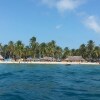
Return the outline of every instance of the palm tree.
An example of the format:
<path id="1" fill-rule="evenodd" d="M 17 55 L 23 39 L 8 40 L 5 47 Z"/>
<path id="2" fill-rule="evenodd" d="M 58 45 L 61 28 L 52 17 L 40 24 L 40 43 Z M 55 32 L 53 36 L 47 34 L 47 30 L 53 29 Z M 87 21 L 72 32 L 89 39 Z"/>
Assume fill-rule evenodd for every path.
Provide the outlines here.
<path id="1" fill-rule="evenodd" d="M 4 58 L 9 58 L 8 51 L 8 45 L 4 45 L 2 49 Z"/>
<path id="2" fill-rule="evenodd" d="M 75 49 L 71 49 L 71 56 L 76 56 L 76 50 Z"/>
<path id="3" fill-rule="evenodd" d="M 20 58 L 22 57 L 24 48 L 24 43 L 23 45 L 22 41 L 18 40 L 15 44 L 15 50 L 16 48 L 15 53 L 15 55 Z"/>
<path id="4" fill-rule="evenodd" d="M 1 42 L 0 45 L 0 56 L 2 52 L 2 47 L 3 49 Z"/>
<path id="5" fill-rule="evenodd" d="M 92 53 L 92 57 L 95 61 L 99 61 L 100 55 L 100 47 L 99 46 L 95 46 L 95 47 Z"/>
<path id="6" fill-rule="evenodd" d="M 55 51 L 55 55 L 54 55 L 56 59 L 60 60 L 62 57 L 62 48 L 60 46 L 56 46 Z"/>
<path id="7" fill-rule="evenodd" d="M 88 50 L 90 51 L 94 49 L 95 45 L 93 41 L 91 40 L 89 40 L 87 46 Z"/>
<path id="8" fill-rule="evenodd" d="M 40 54 L 39 56 L 39 43 L 37 42 L 35 43 L 34 54 L 34 58 L 37 57 L 35 58 L 39 58 Z"/>
<path id="9" fill-rule="evenodd" d="M 31 54 L 33 57 L 34 58 L 35 58 L 36 52 L 37 43 L 36 42 L 36 37 L 32 37 L 30 40 L 30 42 Z"/>
<path id="10" fill-rule="evenodd" d="M 54 58 L 55 49 L 56 45 L 56 43 L 53 39 L 52 41 L 48 43 L 48 50 L 49 56 L 52 56 Z"/>
<path id="11" fill-rule="evenodd" d="M 63 51 L 63 57 L 62 58 L 64 59 L 68 56 L 70 56 L 70 51 L 68 47 L 65 47 Z"/>
<path id="12" fill-rule="evenodd" d="M 39 46 L 39 50 L 40 58 L 46 56 L 47 56 L 47 44 L 43 42 L 43 44 L 42 42 Z"/>
<path id="13" fill-rule="evenodd" d="M 87 51 L 88 57 L 91 62 L 92 59 L 92 53 L 94 49 L 95 45 L 93 41 L 91 40 L 89 40 L 87 44 Z"/>
<path id="14" fill-rule="evenodd" d="M 86 48 L 85 44 L 81 44 L 83 45 L 80 45 L 79 50 L 80 55 L 84 58 L 88 57 L 85 55 L 87 55 Z"/>
<path id="15" fill-rule="evenodd" d="M 15 50 L 15 46 L 13 41 L 9 41 L 8 45 L 9 57 L 9 58 L 13 58 Z"/>
<path id="16" fill-rule="evenodd" d="M 31 51 L 29 46 L 25 46 L 23 52 L 23 58 L 26 59 L 26 58 L 31 56 L 31 52 L 29 51 Z"/>
<path id="17" fill-rule="evenodd" d="M 79 49 L 76 49 L 74 55 L 76 56 L 80 56 L 80 54 Z"/>
<path id="18" fill-rule="evenodd" d="M 36 43 L 36 37 L 32 37 L 30 40 L 30 46 L 33 46 L 34 43 Z"/>

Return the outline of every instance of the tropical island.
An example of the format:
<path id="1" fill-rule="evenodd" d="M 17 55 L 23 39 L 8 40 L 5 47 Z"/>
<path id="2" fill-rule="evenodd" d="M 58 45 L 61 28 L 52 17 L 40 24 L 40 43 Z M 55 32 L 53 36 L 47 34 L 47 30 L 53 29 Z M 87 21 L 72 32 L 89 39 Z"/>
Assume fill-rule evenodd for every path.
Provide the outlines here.
<path id="1" fill-rule="evenodd" d="M 88 44 L 81 44 L 79 48 L 77 49 L 70 49 L 67 47 L 64 48 L 64 49 L 56 44 L 57 43 L 53 40 L 47 43 L 43 42 L 44 43 L 39 43 L 36 38 L 36 37 L 33 36 L 29 41 L 29 45 L 25 46 L 23 42 L 19 40 L 15 43 L 13 41 L 9 41 L 9 43 L 4 45 L 0 44 L 0 63 L 42 63 L 60 64 L 68 64 L 66 63 L 75 64 L 93 64 L 99 64 L 100 58 L 100 46 L 95 45 L 94 41 L 90 40 L 86 43 Z M 64 63 L 61 63 L 62 62 Z"/>

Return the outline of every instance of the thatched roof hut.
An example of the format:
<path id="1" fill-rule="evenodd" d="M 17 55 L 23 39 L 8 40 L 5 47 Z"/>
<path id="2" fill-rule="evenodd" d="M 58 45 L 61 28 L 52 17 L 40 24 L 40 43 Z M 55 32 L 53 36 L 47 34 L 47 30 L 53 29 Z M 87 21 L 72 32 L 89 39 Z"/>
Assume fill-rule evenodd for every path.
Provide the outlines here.
<path id="1" fill-rule="evenodd" d="M 65 61 L 70 62 L 82 62 L 86 60 L 81 57 L 83 56 L 68 56 L 65 60 Z"/>
<path id="2" fill-rule="evenodd" d="M 29 57 L 25 60 L 28 61 L 33 61 L 33 58 L 31 57 Z"/>
<path id="3" fill-rule="evenodd" d="M 33 61 L 40 61 L 40 59 L 38 58 L 34 58 Z"/>
<path id="4" fill-rule="evenodd" d="M 44 57 L 39 60 L 41 61 L 56 61 L 56 59 L 52 57 Z"/>

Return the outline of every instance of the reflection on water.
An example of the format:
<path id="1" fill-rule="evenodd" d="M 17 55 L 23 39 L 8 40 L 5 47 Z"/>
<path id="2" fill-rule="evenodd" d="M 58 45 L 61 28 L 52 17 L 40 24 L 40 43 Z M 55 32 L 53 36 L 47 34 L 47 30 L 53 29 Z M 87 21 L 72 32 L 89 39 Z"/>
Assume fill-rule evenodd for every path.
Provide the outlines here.
<path id="1" fill-rule="evenodd" d="M 0 64 L 0 100 L 100 100 L 100 67 L 92 65 L 93 66 L 85 65 L 72 65 L 68 66 L 62 65 L 41 65 L 15 64 Z"/>

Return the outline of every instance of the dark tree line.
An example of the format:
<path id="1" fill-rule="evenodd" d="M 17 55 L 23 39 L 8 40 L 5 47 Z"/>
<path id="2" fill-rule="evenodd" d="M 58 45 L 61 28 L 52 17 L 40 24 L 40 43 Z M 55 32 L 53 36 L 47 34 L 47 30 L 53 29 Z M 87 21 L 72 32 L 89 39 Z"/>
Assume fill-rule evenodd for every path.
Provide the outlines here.
<path id="1" fill-rule="evenodd" d="M 46 56 L 49 57 L 53 57 L 57 59 L 64 59 L 69 56 L 81 56 L 85 59 L 89 61 L 98 61 L 100 58 L 100 46 L 96 46 L 94 42 L 91 40 L 88 41 L 87 44 L 81 44 L 79 48 L 77 49 L 70 49 L 67 47 L 66 46 L 63 50 L 60 46 L 58 46 L 54 40 L 51 41 L 47 43 L 44 42 L 40 44 L 37 42 L 36 37 L 32 37 L 29 41 L 29 45 L 27 45 L 27 46 L 23 44 L 23 42 L 19 40 L 15 43 L 13 41 L 9 41 L 9 43 L 4 45 L 0 44 L 0 52 L 1 54 L 5 59 L 10 58 L 21 58 L 25 59 L 29 57 L 36 58 L 41 58 Z"/>

